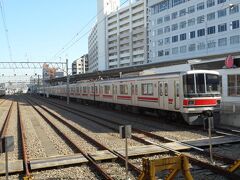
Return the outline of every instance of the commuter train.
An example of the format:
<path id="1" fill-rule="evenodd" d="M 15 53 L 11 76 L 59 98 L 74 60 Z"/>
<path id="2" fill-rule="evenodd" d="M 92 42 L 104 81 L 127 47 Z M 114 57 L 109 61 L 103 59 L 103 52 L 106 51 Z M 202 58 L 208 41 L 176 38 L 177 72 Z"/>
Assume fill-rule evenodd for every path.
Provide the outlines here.
<path id="1" fill-rule="evenodd" d="M 214 119 L 218 119 L 220 107 L 221 97 L 220 84 L 221 78 L 218 72 L 206 70 L 190 70 L 190 71 L 171 73 L 146 75 L 140 76 L 105 80 L 87 81 L 82 81 L 69 85 L 69 93 L 70 97 L 87 101 L 93 101 L 97 103 L 108 103 L 112 106 L 119 105 L 122 107 L 129 107 L 138 109 L 142 111 L 146 109 L 156 111 L 160 116 L 167 117 L 171 117 L 175 119 L 181 117 L 190 125 L 198 125 L 203 124 L 203 113 L 211 111 L 214 115 Z M 42 87 L 38 89 L 38 94 L 46 94 L 51 96 L 66 97 L 67 93 L 67 89 L 66 85 L 57 85 L 59 86 Z"/>

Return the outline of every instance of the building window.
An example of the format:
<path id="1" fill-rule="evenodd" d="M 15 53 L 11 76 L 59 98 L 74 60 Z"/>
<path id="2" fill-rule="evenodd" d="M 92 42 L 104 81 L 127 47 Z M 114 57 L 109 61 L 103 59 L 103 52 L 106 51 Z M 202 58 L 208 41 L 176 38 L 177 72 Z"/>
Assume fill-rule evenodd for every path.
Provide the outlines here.
<path id="1" fill-rule="evenodd" d="M 180 34 L 180 41 L 186 40 L 186 33 L 182 34 Z"/>
<path id="2" fill-rule="evenodd" d="M 205 43 L 204 42 L 200 42 L 200 44 L 199 42 L 197 46 L 198 50 L 202 50 L 205 49 Z"/>
<path id="3" fill-rule="evenodd" d="M 170 21 L 170 15 L 166 15 L 164 18 L 164 22 L 166 22 Z"/>
<path id="4" fill-rule="evenodd" d="M 172 27 L 172 31 L 178 30 L 178 24 L 173 24 Z"/>
<path id="5" fill-rule="evenodd" d="M 178 15 L 178 12 L 175 12 L 171 14 L 172 18 L 172 19 L 176 19 Z"/>
<path id="6" fill-rule="evenodd" d="M 212 40 L 208 42 L 208 46 L 206 46 L 210 49 L 211 48 L 215 48 L 216 46 L 216 42 L 213 40 Z"/>
<path id="7" fill-rule="evenodd" d="M 233 5 L 233 7 L 230 7 L 229 10 L 229 14 L 232 14 L 240 12 L 239 11 L 239 5 Z"/>
<path id="8" fill-rule="evenodd" d="M 227 44 L 227 38 L 220 38 L 222 39 L 218 39 L 218 46 L 220 47 L 228 45 Z"/>
<path id="9" fill-rule="evenodd" d="M 163 23 L 163 18 L 161 17 L 157 19 L 157 24 L 159 24 Z"/>
<path id="10" fill-rule="evenodd" d="M 190 44 L 188 48 L 189 51 L 191 52 L 196 50 L 196 45 L 194 44 Z"/>
<path id="11" fill-rule="evenodd" d="M 218 32 L 222 32 L 227 31 L 227 24 L 226 23 L 218 25 Z"/>
<path id="12" fill-rule="evenodd" d="M 204 19 L 204 15 L 197 17 L 197 24 L 203 23 L 205 18 Z"/>
<path id="13" fill-rule="evenodd" d="M 158 40 L 158 46 L 162 46 L 163 44 L 163 39 L 159 39 L 161 40 Z"/>
<path id="14" fill-rule="evenodd" d="M 180 4 L 184 3 L 186 0 L 172 0 L 172 5 L 173 7 Z"/>
<path id="15" fill-rule="evenodd" d="M 161 29 L 158 29 L 157 33 L 158 35 L 162 35 L 163 33 L 163 28 L 159 28 Z"/>
<path id="16" fill-rule="evenodd" d="M 203 10 L 204 8 L 204 2 L 200 2 L 202 3 L 198 3 L 197 6 L 197 10 L 200 11 L 198 10 Z"/>
<path id="17" fill-rule="evenodd" d="M 188 6 L 188 11 L 189 15 L 190 13 L 194 13 L 195 11 L 195 7 L 194 6 L 190 6 L 189 8 Z"/>
<path id="18" fill-rule="evenodd" d="M 182 46 L 180 46 L 180 53 L 186 53 L 187 49 L 186 45 Z"/>
<path id="19" fill-rule="evenodd" d="M 172 48 L 172 54 L 178 54 L 178 47 L 174 47 L 176 48 Z"/>
<path id="20" fill-rule="evenodd" d="M 153 83 L 149 83 L 145 84 L 142 84 L 142 89 L 141 87 L 142 91 L 142 95 L 153 95 Z"/>
<path id="21" fill-rule="evenodd" d="M 207 32 L 208 36 L 210 34 L 215 34 L 215 26 L 212 26 L 207 28 Z"/>
<path id="22" fill-rule="evenodd" d="M 165 44 L 170 44 L 170 37 L 166 37 L 168 38 L 165 38 L 164 42 L 165 40 Z"/>
<path id="23" fill-rule="evenodd" d="M 186 15 L 186 9 L 183 9 L 179 11 L 179 15 L 180 17 Z"/>
<path id="24" fill-rule="evenodd" d="M 205 34 L 205 29 L 200 29 L 196 31 L 198 32 L 197 33 L 198 37 L 204 36 Z"/>
<path id="25" fill-rule="evenodd" d="M 178 41 L 178 35 L 176 35 L 172 37 L 172 41 L 173 43 Z"/>
<path id="26" fill-rule="evenodd" d="M 231 36 L 230 39 L 230 43 L 231 45 L 240 44 L 240 35 L 234 35 L 236 36 Z"/>
<path id="27" fill-rule="evenodd" d="M 215 4 L 215 0 L 207 0 L 207 6 L 208 8 L 214 6 Z"/>
<path id="28" fill-rule="evenodd" d="M 166 26 L 165 28 L 164 26 L 164 32 L 166 33 L 170 32 L 170 26 Z"/>
<path id="29" fill-rule="evenodd" d="M 171 55 L 170 54 L 170 49 L 166 49 L 165 52 L 165 56 Z"/>
<path id="30" fill-rule="evenodd" d="M 218 10 L 217 14 L 218 12 L 218 18 L 220 18 L 226 16 L 227 13 L 226 8 L 225 9 L 219 10 Z"/>
<path id="31" fill-rule="evenodd" d="M 181 23 L 180 21 L 180 29 L 186 28 L 186 23 L 187 25 L 186 21 L 182 21 Z"/>
<path id="32" fill-rule="evenodd" d="M 189 19 L 188 22 L 188 26 L 192 26 L 195 25 L 195 18 L 191 18 L 193 19 Z"/>
<path id="33" fill-rule="evenodd" d="M 163 55 L 163 50 L 159 50 L 161 51 L 158 51 L 158 57 L 164 56 Z"/>
<path id="34" fill-rule="evenodd" d="M 228 75 L 228 96 L 240 96 L 240 75 L 238 74 L 239 75 L 235 74 L 237 75 Z"/>
<path id="35" fill-rule="evenodd" d="M 231 25 L 232 29 L 236 29 L 239 28 L 239 20 L 234 20 L 236 21 L 232 21 Z"/>
<path id="36" fill-rule="evenodd" d="M 195 38 L 195 31 L 191 31 L 190 34 L 190 39 Z"/>
<path id="37" fill-rule="evenodd" d="M 215 19 L 215 12 L 214 12 L 207 14 L 207 20 L 210 21 Z"/>
<path id="38" fill-rule="evenodd" d="M 218 4 L 226 2 L 226 0 L 218 0 Z"/>

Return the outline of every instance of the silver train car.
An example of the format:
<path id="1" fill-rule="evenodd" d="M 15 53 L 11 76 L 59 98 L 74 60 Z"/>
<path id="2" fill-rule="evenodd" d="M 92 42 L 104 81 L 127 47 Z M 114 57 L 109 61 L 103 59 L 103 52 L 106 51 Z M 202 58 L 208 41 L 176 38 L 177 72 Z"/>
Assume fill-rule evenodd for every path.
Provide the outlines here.
<path id="1" fill-rule="evenodd" d="M 221 99 L 221 89 L 220 84 L 221 78 L 218 72 L 206 70 L 192 70 L 190 71 L 172 73 L 148 75 L 129 78 L 124 78 L 104 80 L 94 81 L 84 81 L 74 84 L 70 84 L 69 91 L 70 97 L 83 100 L 103 103 L 108 103 L 113 106 L 118 105 L 125 106 L 142 110 L 146 109 L 156 111 L 160 116 L 167 117 L 172 117 L 173 120 L 182 117 L 189 125 L 198 125 L 203 124 L 203 114 L 206 112 L 213 112 L 215 121 L 219 120 L 219 115 Z M 66 97 L 67 93 L 66 85 L 60 85 L 58 86 L 52 86 L 38 89 L 38 94 L 47 94 L 51 96 Z"/>

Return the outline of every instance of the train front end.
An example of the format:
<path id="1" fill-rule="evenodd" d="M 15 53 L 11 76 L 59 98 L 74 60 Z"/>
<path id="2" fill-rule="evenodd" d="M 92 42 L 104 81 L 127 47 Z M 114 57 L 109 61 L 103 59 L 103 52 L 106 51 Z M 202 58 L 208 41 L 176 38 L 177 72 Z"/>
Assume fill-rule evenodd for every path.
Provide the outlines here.
<path id="1" fill-rule="evenodd" d="M 203 124 L 206 117 L 206 112 L 213 114 L 215 124 L 218 124 L 220 120 L 220 115 L 221 93 L 221 77 L 218 72 L 214 71 L 202 70 L 192 70 L 182 74 L 183 92 L 182 107 L 181 111 L 184 119 L 188 124 L 193 125 L 199 125 Z"/>

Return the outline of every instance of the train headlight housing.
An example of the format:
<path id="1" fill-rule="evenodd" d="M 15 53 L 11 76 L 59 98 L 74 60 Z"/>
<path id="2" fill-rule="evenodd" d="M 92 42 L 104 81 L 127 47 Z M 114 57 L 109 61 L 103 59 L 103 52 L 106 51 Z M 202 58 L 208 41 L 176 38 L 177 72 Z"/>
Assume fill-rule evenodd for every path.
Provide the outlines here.
<path id="1" fill-rule="evenodd" d="M 188 103 L 188 105 L 194 105 L 195 103 L 195 101 L 193 100 L 189 100 Z"/>

